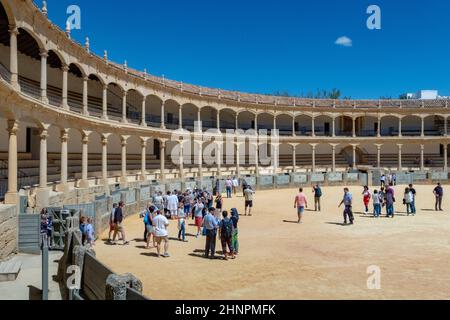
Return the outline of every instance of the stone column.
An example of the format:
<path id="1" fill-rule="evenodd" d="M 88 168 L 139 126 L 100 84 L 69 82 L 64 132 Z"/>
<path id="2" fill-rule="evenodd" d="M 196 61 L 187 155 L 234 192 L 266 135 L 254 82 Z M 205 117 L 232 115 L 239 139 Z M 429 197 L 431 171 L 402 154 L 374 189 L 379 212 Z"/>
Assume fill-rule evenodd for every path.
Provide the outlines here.
<path id="1" fill-rule="evenodd" d="M 259 115 L 255 114 L 255 118 L 254 123 L 255 123 L 254 127 L 255 125 L 254 129 L 256 134 L 258 134 L 258 116 Z"/>
<path id="2" fill-rule="evenodd" d="M 277 124 L 276 120 L 277 118 L 275 114 L 273 121 L 273 130 L 276 131 L 277 129 Z"/>
<path id="3" fill-rule="evenodd" d="M 68 147 L 69 129 L 65 129 L 61 130 L 61 137 L 60 135 L 61 143 L 61 172 L 60 185 L 57 186 L 57 190 L 60 192 L 66 192 L 68 189 L 67 181 L 68 179 Z"/>
<path id="4" fill-rule="evenodd" d="M 332 137 L 336 137 L 336 119 L 334 116 L 332 119 Z"/>
<path id="5" fill-rule="evenodd" d="M 199 128 L 200 133 L 202 130 L 202 126 L 203 128 L 201 121 L 201 110 L 199 107 L 197 114 L 197 120 Z"/>
<path id="6" fill-rule="evenodd" d="M 18 80 L 18 63 L 17 44 L 18 28 L 14 25 L 10 25 L 9 31 L 10 35 L 10 64 L 11 80 L 11 84 L 14 89 L 19 90 L 20 88 Z"/>
<path id="7" fill-rule="evenodd" d="M 293 173 L 296 173 L 297 171 L 297 162 L 296 158 L 297 160 L 296 152 L 297 144 L 291 144 L 292 148 L 292 158 L 293 164 L 292 162 L 293 166 Z"/>
<path id="8" fill-rule="evenodd" d="M 222 176 L 221 171 L 221 165 L 223 160 L 222 157 L 222 142 L 215 142 L 217 147 L 216 148 L 216 155 L 217 173 L 217 177 L 219 178 Z"/>
<path id="9" fill-rule="evenodd" d="M 41 62 L 41 79 L 40 83 L 41 95 L 41 99 L 44 103 L 48 103 L 47 90 L 47 62 L 48 54 L 47 50 L 43 49 L 42 48 L 40 52 Z"/>
<path id="10" fill-rule="evenodd" d="M 444 172 L 448 172 L 448 144 L 446 143 L 445 142 L 443 147 L 444 157 Z"/>
<path id="11" fill-rule="evenodd" d="M 236 170 L 237 178 L 239 179 L 241 175 L 240 160 L 240 147 L 241 143 L 236 142 L 234 143 L 236 150 Z"/>
<path id="12" fill-rule="evenodd" d="M 149 138 L 147 137 L 142 137 L 140 138 L 141 142 L 141 180 L 146 182 L 147 178 L 146 159 L 147 153 L 147 143 Z"/>
<path id="13" fill-rule="evenodd" d="M 356 119 L 354 118 L 352 118 L 352 137 L 354 137 L 355 139 L 356 135 Z"/>
<path id="14" fill-rule="evenodd" d="M 166 179 L 165 174 L 165 162 L 166 144 L 166 140 L 164 139 L 160 139 L 160 169 L 161 173 L 160 178 L 161 182 L 165 182 Z"/>
<path id="15" fill-rule="evenodd" d="M 337 144 L 331 144 L 332 150 L 332 172 L 335 173 L 336 171 L 336 150 Z"/>
<path id="16" fill-rule="evenodd" d="M 62 94 L 62 108 L 67 110 L 69 109 L 68 102 L 68 76 L 69 66 L 65 64 L 62 67 L 63 75 Z"/>
<path id="17" fill-rule="evenodd" d="M 381 137 L 381 123 L 382 119 L 379 115 L 378 120 L 378 124 L 377 133 L 377 137 Z"/>
<path id="18" fill-rule="evenodd" d="M 396 145 L 398 146 L 398 170 L 401 171 L 402 171 L 403 167 L 402 166 L 402 147 L 403 145 L 401 144 Z"/>
<path id="19" fill-rule="evenodd" d="M 108 86 L 105 84 L 103 87 L 102 107 L 102 119 L 108 120 L 107 105 L 107 99 L 108 95 L 107 90 L 108 90 Z"/>
<path id="20" fill-rule="evenodd" d="M 424 117 L 421 117 L 421 137 L 425 137 L 425 122 L 424 124 L 425 120 Z"/>
<path id="21" fill-rule="evenodd" d="M 239 127 L 238 114 L 236 114 L 235 119 L 235 129 L 236 131 L 239 130 Z"/>
<path id="22" fill-rule="evenodd" d="M 402 137 L 402 119 L 400 116 L 399 121 L 399 126 L 398 124 L 399 128 L 399 137 Z"/>
<path id="23" fill-rule="evenodd" d="M 128 181 L 127 180 L 127 141 L 129 137 L 130 136 L 121 136 L 121 174 L 120 181 L 123 186 L 126 186 Z"/>
<path id="24" fill-rule="evenodd" d="M 185 176 L 184 173 L 184 162 L 183 141 L 181 140 L 178 141 L 179 147 L 179 174 L 180 180 L 182 180 L 183 181 Z"/>
<path id="25" fill-rule="evenodd" d="M 102 184 L 104 185 L 105 189 L 109 189 L 108 172 L 108 142 L 109 134 L 102 134 L 101 136 L 102 150 Z"/>
<path id="26" fill-rule="evenodd" d="M 88 82 L 89 78 L 87 77 L 83 77 L 83 115 L 89 115 L 88 108 Z"/>
<path id="27" fill-rule="evenodd" d="M 315 137 L 316 136 L 315 131 L 315 118 L 313 115 L 312 120 L 312 137 Z"/>
<path id="28" fill-rule="evenodd" d="M 166 129 L 165 122 L 165 101 L 163 101 L 161 107 L 161 121 L 160 128 L 162 129 Z"/>
<path id="29" fill-rule="evenodd" d="M 125 91 L 123 92 L 122 103 L 122 118 L 121 122 L 123 123 L 127 123 L 127 97 L 128 93 Z"/>
<path id="30" fill-rule="evenodd" d="M 143 98 L 141 110 L 141 123 L 140 125 L 145 127 L 147 126 L 146 119 L 146 96 L 143 96 Z"/>
<path id="31" fill-rule="evenodd" d="M 48 128 L 46 125 L 45 127 L 41 129 L 40 134 L 40 167 L 40 171 L 39 188 L 44 189 L 42 188 L 47 188 L 47 144 L 48 132 Z"/>
<path id="32" fill-rule="evenodd" d="M 310 144 L 310 145 L 312 149 L 312 173 L 315 173 L 316 171 L 316 148 L 317 144 Z"/>
<path id="33" fill-rule="evenodd" d="M 180 104 L 179 109 L 179 129 L 182 129 L 183 127 L 183 116 L 182 107 Z"/>
<path id="34" fill-rule="evenodd" d="M 422 172 L 423 170 L 424 172 L 425 168 L 424 153 L 425 145 L 421 144 L 420 147 L 421 151 L 420 149 L 420 166 Z"/>
<path id="35" fill-rule="evenodd" d="M 352 145 L 353 153 L 352 160 L 353 158 L 352 163 L 352 167 L 355 171 L 357 167 L 356 155 L 356 151 L 357 145 Z"/>
<path id="36" fill-rule="evenodd" d="M 217 131 L 220 132 L 220 127 L 221 129 L 220 122 L 220 112 L 219 110 L 215 111 L 217 112 L 216 117 L 216 121 Z"/>
<path id="37" fill-rule="evenodd" d="M 79 184 L 79 188 L 87 188 L 89 187 L 88 174 L 88 150 L 89 136 L 91 132 L 87 131 L 83 131 L 82 134 L 82 175 L 81 180 Z"/>
<path id="38" fill-rule="evenodd" d="M 447 136 L 448 134 L 448 117 L 444 117 L 444 136 Z"/>
<path id="39" fill-rule="evenodd" d="M 295 116 L 293 116 L 292 119 L 292 136 L 294 137 L 296 136 L 295 123 Z"/>
<path id="40" fill-rule="evenodd" d="M 255 174 L 258 178 L 259 176 L 259 144 L 257 142 L 253 142 L 253 143 L 255 150 Z"/>
<path id="41" fill-rule="evenodd" d="M 200 184 L 202 183 L 203 175 L 203 141 L 200 139 L 194 141 L 197 145 L 198 157 L 197 163 L 198 161 L 198 176 L 200 180 Z"/>
<path id="42" fill-rule="evenodd" d="M 273 166 L 273 173 L 274 175 L 277 174 L 277 170 L 279 166 L 279 143 L 271 143 L 271 153 L 272 151 L 271 159 Z"/>
<path id="43" fill-rule="evenodd" d="M 9 134 L 8 162 L 8 190 L 5 196 L 5 204 L 12 204 L 14 205 L 18 203 L 18 187 L 17 178 L 18 174 L 17 139 L 17 133 L 19 129 L 19 122 L 15 120 L 8 120 L 8 126 L 7 130 Z"/>
<path id="44" fill-rule="evenodd" d="M 375 145 L 377 148 L 377 167 L 380 168 L 381 168 L 381 152 L 382 144 L 375 144 Z"/>

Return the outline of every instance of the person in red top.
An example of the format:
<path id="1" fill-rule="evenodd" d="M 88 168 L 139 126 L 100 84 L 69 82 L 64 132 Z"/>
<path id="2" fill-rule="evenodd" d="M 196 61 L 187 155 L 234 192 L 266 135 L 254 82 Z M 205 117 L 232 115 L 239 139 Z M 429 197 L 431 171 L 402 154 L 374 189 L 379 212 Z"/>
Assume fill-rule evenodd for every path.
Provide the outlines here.
<path id="1" fill-rule="evenodd" d="M 363 202 L 365 207 L 365 211 L 364 214 L 368 214 L 369 212 L 369 205 L 371 198 L 371 193 L 368 187 L 369 186 L 364 186 L 364 190 L 362 194 L 363 196 Z"/>
<path id="2" fill-rule="evenodd" d="M 303 188 L 300 188 L 298 193 L 295 199 L 294 208 L 298 209 L 297 210 L 298 218 L 298 222 L 299 224 L 302 223 L 302 218 L 305 211 L 305 208 L 307 208 L 307 198 L 305 194 L 303 192 Z"/>

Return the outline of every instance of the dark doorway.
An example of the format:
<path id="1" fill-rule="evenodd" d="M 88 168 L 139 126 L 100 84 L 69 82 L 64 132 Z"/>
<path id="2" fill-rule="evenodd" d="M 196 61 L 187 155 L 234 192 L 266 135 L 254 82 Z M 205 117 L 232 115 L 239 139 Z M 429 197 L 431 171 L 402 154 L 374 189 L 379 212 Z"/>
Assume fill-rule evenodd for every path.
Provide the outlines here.
<path id="1" fill-rule="evenodd" d="M 154 153 L 157 159 L 160 160 L 160 141 L 155 139 L 154 142 Z"/>
<path id="2" fill-rule="evenodd" d="M 324 125 L 324 132 L 325 136 L 330 136 L 330 123 L 326 122 Z"/>
<path id="3" fill-rule="evenodd" d="M 26 153 L 30 153 L 31 151 L 31 137 L 32 133 L 31 128 L 26 128 Z"/>

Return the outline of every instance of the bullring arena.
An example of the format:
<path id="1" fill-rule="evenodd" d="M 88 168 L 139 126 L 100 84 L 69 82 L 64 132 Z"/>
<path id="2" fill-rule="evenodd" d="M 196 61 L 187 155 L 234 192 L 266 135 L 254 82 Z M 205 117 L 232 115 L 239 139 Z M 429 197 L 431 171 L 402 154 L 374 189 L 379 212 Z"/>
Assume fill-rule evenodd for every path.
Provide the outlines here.
<path id="1" fill-rule="evenodd" d="M 63 208 L 80 212 L 92 218 L 99 238 L 94 249 L 97 262 L 117 274 L 130 272 L 142 282 L 144 295 L 156 299 L 449 299 L 449 228 L 448 211 L 435 212 L 433 190 L 437 182 L 448 184 L 448 138 L 449 100 L 323 100 L 261 95 L 207 88 L 165 79 L 110 61 L 106 51 L 102 58 L 91 52 L 89 39 L 82 45 L 70 39 L 70 30 L 62 30 L 47 18 L 47 8 L 39 8 L 31 1 L 0 0 L 0 158 L 0 262 L 40 246 L 27 220 L 39 221 L 39 212 L 44 208 Z M 242 217 L 239 228 L 241 252 L 235 261 L 208 261 L 198 256 L 205 240 L 188 237 L 189 243 L 170 242 L 171 259 L 156 259 L 153 251 L 142 247 L 143 224 L 138 215 L 156 191 L 183 190 L 201 187 L 211 191 L 216 181 L 223 185 L 228 175 L 247 180 L 257 190 L 253 217 Z M 377 188 L 382 173 L 397 173 L 399 200 L 406 184 L 413 183 L 418 192 L 416 217 L 407 217 L 401 203 L 396 203 L 396 219 L 376 219 L 362 215 L 362 185 Z M 108 246 L 103 242 L 113 202 L 125 201 L 126 227 L 131 246 Z M 324 195 L 322 213 L 306 212 L 304 225 L 295 224 L 294 198 L 301 185 L 312 201 L 311 184 L 323 185 Z M 350 186 L 354 197 L 355 226 L 342 226 L 342 209 L 338 209 L 343 186 Z M 380 266 L 381 290 L 367 290 L 367 268 L 371 266 Z M 225 200 L 224 207 L 244 212 L 242 196 Z M 58 233 L 65 246 L 72 235 L 69 222 Z M 84 292 L 87 298 L 104 298 L 104 293 Z M 164 270 L 164 278 L 155 280 L 153 270 Z M 176 225 L 172 223 L 169 234 L 175 237 Z M 213 273 L 212 281 L 204 279 L 208 271 Z M 444 210 L 449 198 L 444 191 Z M 187 233 L 195 233 L 190 225 Z"/>

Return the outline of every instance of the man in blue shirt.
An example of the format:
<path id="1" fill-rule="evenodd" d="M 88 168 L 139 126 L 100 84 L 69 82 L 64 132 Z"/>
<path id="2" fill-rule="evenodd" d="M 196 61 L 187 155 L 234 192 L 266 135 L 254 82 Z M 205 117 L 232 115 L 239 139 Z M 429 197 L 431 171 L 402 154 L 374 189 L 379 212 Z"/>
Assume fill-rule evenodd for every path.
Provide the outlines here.
<path id="1" fill-rule="evenodd" d="M 352 194 L 350 193 L 348 188 L 345 188 L 344 191 L 344 195 L 343 199 L 339 205 L 340 208 L 343 203 L 345 207 L 345 209 L 343 214 L 344 216 L 344 224 L 347 224 L 347 218 L 348 216 L 351 225 L 353 225 L 354 221 L 354 218 L 352 210 Z"/>
<path id="2" fill-rule="evenodd" d="M 443 211 L 442 208 L 443 190 L 443 189 L 440 183 L 438 183 L 433 192 L 435 196 L 436 200 L 435 205 L 435 211 Z"/>
<path id="3" fill-rule="evenodd" d="M 209 258 L 214 259 L 215 253 L 216 239 L 218 226 L 218 222 L 215 216 L 214 215 L 216 209 L 211 207 L 208 211 L 207 215 L 204 217 L 203 222 L 203 226 L 206 230 L 206 237 L 205 254 L 205 258 Z"/>

